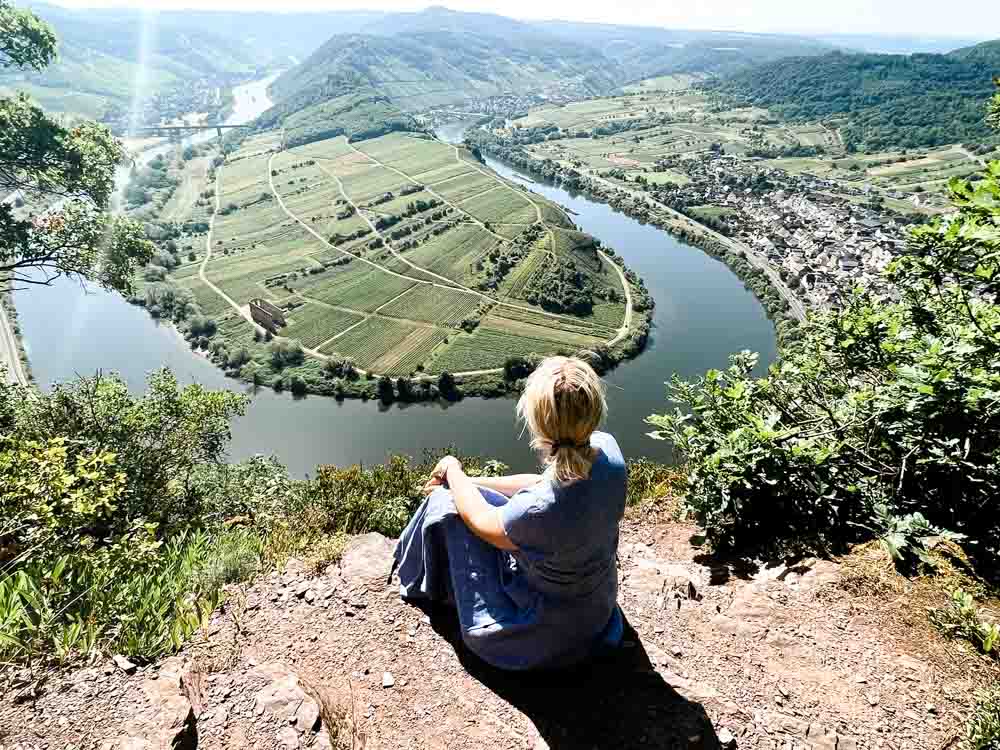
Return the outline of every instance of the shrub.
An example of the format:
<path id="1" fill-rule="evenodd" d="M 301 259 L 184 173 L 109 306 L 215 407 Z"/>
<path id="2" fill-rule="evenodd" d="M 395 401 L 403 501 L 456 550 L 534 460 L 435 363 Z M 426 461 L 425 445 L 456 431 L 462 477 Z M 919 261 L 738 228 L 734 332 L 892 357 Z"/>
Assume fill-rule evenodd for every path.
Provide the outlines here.
<path id="1" fill-rule="evenodd" d="M 197 336 L 209 337 L 215 334 L 217 330 L 217 324 L 215 320 L 206 316 L 196 316 L 190 319 L 188 326 L 191 333 Z"/>
<path id="2" fill-rule="evenodd" d="M 415 393 L 412 382 L 408 378 L 400 377 L 396 381 L 396 387 L 399 400 L 404 402 L 415 400 Z"/>
<path id="3" fill-rule="evenodd" d="M 151 264 L 162 267 L 165 269 L 170 270 L 174 268 L 178 265 L 178 260 L 172 253 L 166 250 L 160 250 L 154 254 Z"/>
<path id="4" fill-rule="evenodd" d="M 514 355 L 507 358 L 504 363 L 504 379 L 510 381 L 515 381 L 526 377 L 535 369 L 535 362 L 531 359 L 527 357 L 519 355 Z"/>
<path id="5" fill-rule="evenodd" d="M 329 358 L 324 362 L 323 369 L 324 375 L 329 378 L 344 378 L 349 380 L 353 380 L 357 379 L 357 371 L 354 362 L 349 358 L 337 359 L 339 358 Z"/>
<path id="6" fill-rule="evenodd" d="M 249 351 L 246 347 L 242 347 L 229 355 L 226 364 L 231 369 L 238 370 L 243 367 L 243 365 L 251 361 L 251 356 Z"/>
<path id="7" fill-rule="evenodd" d="M 245 398 L 229 392 L 209 393 L 196 385 L 181 389 L 169 372 L 153 374 L 146 396 L 134 397 L 120 378 L 88 377 L 29 399 L 18 386 L 0 385 L 0 550 L 0 661 L 25 659 L 49 649 L 58 660 L 92 650 L 97 642 L 109 640 L 115 649 L 151 658 L 176 645 L 199 625 L 217 602 L 217 593 L 199 587 L 192 578 L 215 546 L 206 536 L 188 533 L 192 520 L 200 522 L 208 497 L 198 490 L 198 473 L 217 464 L 229 436 L 229 419 L 243 412 Z"/>
<path id="8" fill-rule="evenodd" d="M 378 396 L 381 401 L 386 404 L 392 403 L 394 399 L 394 393 L 392 380 L 386 376 L 383 375 L 378 378 L 377 387 Z"/>
<path id="9" fill-rule="evenodd" d="M 456 384 L 454 376 L 449 371 L 442 371 L 439 376 L 438 381 L 438 389 L 442 396 L 449 399 L 457 395 Z"/>
<path id="10" fill-rule="evenodd" d="M 218 462 L 230 436 L 230 420 L 244 412 L 247 398 L 227 391 L 211 392 L 196 384 L 181 388 L 172 374 L 165 370 L 150 375 L 146 395 L 134 396 L 120 377 L 98 376 L 56 386 L 50 393 L 30 399 L 11 386 L 0 386 L 0 402 L 9 399 L 14 406 L 7 426 L 0 427 L 18 457 L 28 450 L 46 476 L 57 476 L 58 465 L 73 474 L 88 466 L 87 474 L 112 465 L 125 481 L 113 494 L 114 521 L 94 519 L 81 527 L 89 528 L 87 545 L 101 546 L 103 540 L 129 534 L 136 523 L 165 527 L 198 511 L 201 499 L 191 489 L 192 475 L 200 464 Z M 40 520 L 20 534 L 34 533 L 49 515 L 36 508 L 29 513 Z M 82 504 L 67 511 L 76 514 L 96 503 Z M 5 503 L 3 516 L 12 513 L 14 500 Z M 5 476 L 0 487 L 17 486 Z M 65 487 L 64 479 L 54 486 Z"/>
<path id="11" fill-rule="evenodd" d="M 996 750 L 1000 745 L 1000 686 L 979 691 L 976 695 L 976 705 L 967 723 L 964 750 Z"/>
<path id="12" fill-rule="evenodd" d="M 980 652 L 1000 660 L 1000 624 L 986 621 L 982 618 L 972 595 L 960 589 L 956 589 L 952 594 L 950 601 L 945 608 L 934 609 L 930 611 L 930 619 L 940 630 L 951 637 L 959 637 L 971 642 Z"/>
<path id="13" fill-rule="evenodd" d="M 356 465 L 345 469 L 329 466 L 321 466 L 314 482 L 308 491 L 309 501 L 322 507 L 329 524 L 328 530 L 353 534 L 377 531 L 390 537 L 399 536 L 412 512 L 422 500 L 421 479 L 425 474 L 423 469 L 412 466 L 406 458 L 395 456 L 385 465 L 378 465 L 366 470 Z"/>
<path id="14" fill-rule="evenodd" d="M 279 340 L 271 342 L 269 350 L 271 364 L 277 371 L 287 366 L 292 366 L 303 363 L 304 357 L 304 352 L 299 341 L 295 340 Z"/>
<path id="15" fill-rule="evenodd" d="M 647 500 L 659 499 L 672 497 L 683 485 L 683 475 L 678 469 L 643 458 L 629 462 L 627 488 L 628 492 L 627 503 L 631 505 Z"/>
<path id="16" fill-rule="evenodd" d="M 306 381 L 299 375 L 292 375 L 289 379 L 288 388 L 295 395 L 301 396 L 307 394 L 308 388 Z"/>

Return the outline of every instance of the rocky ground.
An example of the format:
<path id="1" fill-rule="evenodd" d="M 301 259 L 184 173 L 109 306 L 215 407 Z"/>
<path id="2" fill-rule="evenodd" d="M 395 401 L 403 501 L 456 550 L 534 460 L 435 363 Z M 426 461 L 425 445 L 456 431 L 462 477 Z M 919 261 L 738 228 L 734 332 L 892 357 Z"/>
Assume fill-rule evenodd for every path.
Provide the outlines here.
<path id="1" fill-rule="evenodd" d="M 625 522 L 620 552 L 621 604 L 630 625 L 624 647 L 587 669 L 561 674 L 509 675 L 488 668 L 456 646 L 454 620 L 445 612 L 426 613 L 402 603 L 387 578 L 392 542 L 374 534 L 353 539 L 339 566 L 315 576 L 296 563 L 233 592 L 206 632 L 177 656 L 140 668 L 121 658 L 81 669 L 20 676 L 0 696 L 0 749 L 87 750 L 186 748 L 425 748 L 474 749 L 737 748 L 772 750 L 935 749 L 956 746 L 975 685 L 996 677 L 987 664 L 956 643 L 942 640 L 912 604 L 920 589 L 878 562 L 799 560 L 762 566 L 724 564 L 700 553 L 694 528 L 639 511 Z"/>

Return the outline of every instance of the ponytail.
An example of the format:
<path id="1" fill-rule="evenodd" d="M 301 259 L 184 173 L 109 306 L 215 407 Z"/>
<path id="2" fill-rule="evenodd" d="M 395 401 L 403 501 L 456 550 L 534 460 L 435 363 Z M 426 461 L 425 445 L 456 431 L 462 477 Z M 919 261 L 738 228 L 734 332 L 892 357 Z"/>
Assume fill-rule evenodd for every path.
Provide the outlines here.
<path id="1" fill-rule="evenodd" d="M 606 403 L 603 384 L 594 370 L 584 362 L 575 358 L 553 357 L 545 359 L 527 380 L 525 390 L 518 403 L 517 412 L 532 436 L 531 446 L 542 454 L 544 462 L 559 482 L 568 482 L 588 478 L 593 460 L 590 438 L 603 419 L 606 411 Z"/>

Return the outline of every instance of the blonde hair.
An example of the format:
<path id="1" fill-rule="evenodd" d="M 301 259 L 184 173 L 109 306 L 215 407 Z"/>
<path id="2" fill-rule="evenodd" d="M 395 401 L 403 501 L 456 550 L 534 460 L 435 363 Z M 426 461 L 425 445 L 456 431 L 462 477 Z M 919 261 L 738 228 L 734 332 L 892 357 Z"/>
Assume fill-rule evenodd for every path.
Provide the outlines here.
<path id="1" fill-rule="evenodd" d="M 557 481 L 568 482 L 588 477 L 593 463 L 593 453 L 589 439 L 603 419 L 607 409 L 603 382 L 590 365 L 577 358 L 551 357 L 544 359 L 527 379 L 524 391 L 517 404 L 517 415 L 531 434 L 531 447 L 540 452 L 547 467 L 551 469 Z"/>

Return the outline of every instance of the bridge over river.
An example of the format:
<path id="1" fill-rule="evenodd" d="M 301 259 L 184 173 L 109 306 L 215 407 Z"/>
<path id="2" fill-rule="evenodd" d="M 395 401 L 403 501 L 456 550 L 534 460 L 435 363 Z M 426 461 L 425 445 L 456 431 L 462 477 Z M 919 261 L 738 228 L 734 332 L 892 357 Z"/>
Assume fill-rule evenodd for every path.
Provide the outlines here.
<path id="1" fill-rule="evenodd" d="M 131 129 L 131 134 L 155 137 L 165 137 L 175 140 L 179 140 L 202 131 L 216 130 L 219 138 L 223 136 L 223 130 L 240 129 L 246 129 L 252 127 L 248 124 L 225 124 L 197 125 L 166 125 L 142 126 Z"/>

